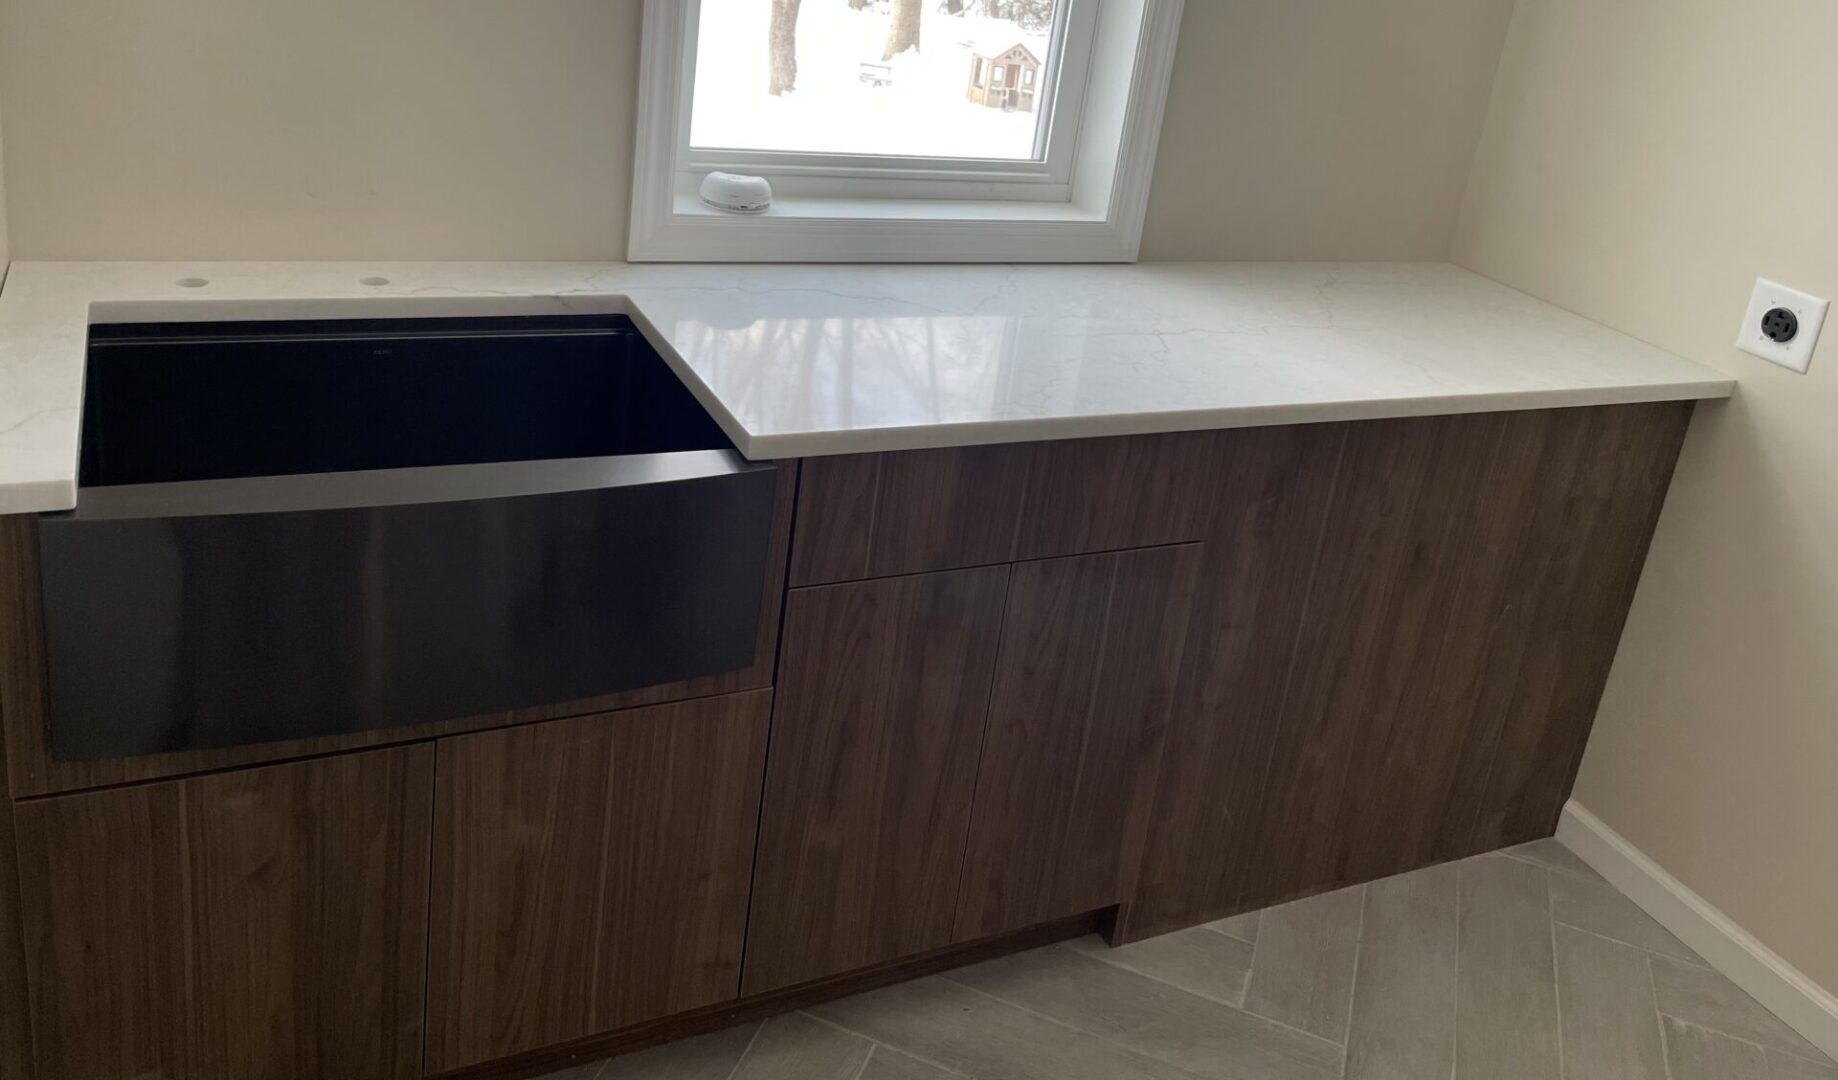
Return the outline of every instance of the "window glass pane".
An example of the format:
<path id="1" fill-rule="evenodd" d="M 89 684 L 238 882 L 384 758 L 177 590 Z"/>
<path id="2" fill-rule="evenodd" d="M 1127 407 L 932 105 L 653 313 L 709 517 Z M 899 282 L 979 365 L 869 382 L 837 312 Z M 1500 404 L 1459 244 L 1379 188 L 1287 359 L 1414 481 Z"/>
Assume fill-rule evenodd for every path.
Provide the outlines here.
<path id="1" fill-rule="evenodd" d="M 1031 89 L 1043 80 L 1057 19 L 1063 18 L 1067 0 L 701 0 L 690 144 L 696 148 L 1018 160 L 1035 160 L 1044 101 Z"/>

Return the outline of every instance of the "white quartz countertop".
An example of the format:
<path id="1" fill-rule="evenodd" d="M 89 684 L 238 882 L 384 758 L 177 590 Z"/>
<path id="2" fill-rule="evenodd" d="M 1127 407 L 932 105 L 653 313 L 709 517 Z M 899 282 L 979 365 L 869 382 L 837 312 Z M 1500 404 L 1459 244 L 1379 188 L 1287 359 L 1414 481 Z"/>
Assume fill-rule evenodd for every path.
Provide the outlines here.
<path id="1" fill-rule="evenodd" d="M 986 443 L 1479 411 L 1727 397 L 1732 379 L 1448 264 L 1145 264 L 1130 266 L 659 266 L 564 263 L 24 263 L 14 263 L 0 298 L 0 514 L 74 507 L 87 325 L 120 321 L 584 312 L 628 312 L 747 457 L 761 459 Z"/>

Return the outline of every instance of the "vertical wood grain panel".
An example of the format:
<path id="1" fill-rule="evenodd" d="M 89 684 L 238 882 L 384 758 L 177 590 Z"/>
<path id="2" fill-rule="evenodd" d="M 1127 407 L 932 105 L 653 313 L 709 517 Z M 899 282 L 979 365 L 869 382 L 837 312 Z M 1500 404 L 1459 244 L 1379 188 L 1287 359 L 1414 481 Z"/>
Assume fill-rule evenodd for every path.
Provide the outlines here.
<path id="1" fill-rule="evenodd" d="M 1001 445 L 917 451 L 884 455 L 867 574 L 875 577 L 1004 562 L 1013 558 L 1016 530 L 1032 454 L 1026 445 Z"/>
<path id="2" fill-rule="evenodd" d="M 1501 440 L 1502 418 L 1487 414 L 1359 425 L 1348 444 L 1338 497 L 1317 564 L 1316 577 L 1257 820 L 1258 854 L 1241 903 L 1254 906 L 1392 873 L 1358 845 L 1358 840 L 1397 827 L 1422 795 L 1421 783 L 1436 783 L 1453 765 L 1445 732 L 1424 732 L 1403 707 L 1407 696 L 1426 682 L 1458 591 L 1471 511 Z"/>
<path id="3" fill-rule="evenodd" d="M 1572 788 L 1694 407 L 1685 402 L 1588 410 L 1560 410 L 1548 419 L 1564 439 L 1582 442 L 1580 460 L 1568 485 L 1540 481 L 1541 506 L 1529 525 L 1546 540 L 1523 559 L 1521 605 L 1534 605 L 1528 641 L 1511 682 L 1498 745 L 1494 748 L 1469 851 L 1485 850 L 1551 834 Z M 1507 684 L 1507 676 L 1493 667 L 1502 657 L 1489 657 L 1488 683 Z M 1535 418 L 1514 416 L 1515 425 L 1533 424 Z"/>
<path id="4" fill-rule="evenodd" d="M 1135 895 L 1125 910 L 1119 938 L 1129 940 L 1203 922 L 1232 911 L 1256 843 L 1253 827 L 1304 610 L 1349 425 L 1313 425 L 1227 432 L 1220 481 L 1208 500 L 1215 514 L 1208 524 L 1198 604 L 1178 686 Z"/>
<path id="5" fill-rule="evenodd" d="M 1572 783 L 1692 407 L 1687 402 L 1365 422 L 1347 425 L 1338 467 L 1328 467 L 1324 428 L 1278 429 L 1266 451 L 1233 455 L 1209 537 L 1201 622 L 1174 712 L 1140 881 L 1118 936 L 1124 940 L 1549 834 Z M 1258 469 L 1268 469 L 1267 499 L 1248 499 Z"/>
<path id="6" fill-rule="evenodd" d="M 1229 451 L 1242 441 L 1238 432 L 1195 432 L 815 458 L 804 462 L 790 578 L 797 586 L 1201 540 L 1212 515 L 1210 498 L 1227 466 Z"/>
<path id="7" fill-rule="evenodd" d="M 198 1070 L 202 1075 L 230 1077 L 417 1076 L 421 1050 L 432 747 L 424 745 L 375 755 L 347 755 L 278 770 L 248 770 L 204 777 L 184 783 Z"/>
<path id="8" fill-rule="evenodd" d="M 789 596 L 744 977 L 746 993 L 763 992 L 950 944 L 962 855 L 1009 570 L 995 567 L 796 590 Z"/>
<path id="9" fill-rule="evenodd" d="M 17 810 L 37 1065 L 41 1075 L 83 1077 L 198 1076 L 190 1027 L 196 1008 L 196 989 L 187 970 L 192 928 L 187 914 L 181 785 L 176 783 L 23 804 Z"/>
<path id="10" fill-rule="evenodd" d="M 449 738 L 441 743 L 436 799 L 427 1062 L 429 1072 L 444 1071 L 641 1022 L 736 997 L 770 699 L 764 691 Z"/>
<path id="11" fill-rule="evenodd" d="M 28 1079 L 33 1075 L 32 1044 L 26 960 L 13 801 L 0 790 L 0 1077 Z M 11 709 L 20 708 L 13 699 L 28 686 L 37 686 L 37 673 L 31 668 L 36 656 L 25 621 L 27 590 L 36 590 L 35 559 L 28 558 L 20 542 L 28 519 L 15 516 L 0 518 L 0 729 Z M 5 739 L 0 736 L 0 785 L 9 777 Z M 23 709 L 24 716 L 37 716 L 36 709 Z"/>
<path id="12" fill-rule="evenodd" d="M 20 804 L 19 824 L 39 1076 L 120 1077 L 151 1075 L 215 1078 L 419 1075 L 432 747 L 419 746 Z"/>
<path id="13" fill-rule="evenodd" d="M 1132 883 L 1176 678 L 1179 673 L 1201 558 L 1199 546 L 1187 545 L 1023 563 L 1014 567 L 981 762 L 956 921 L 960 940 L 985 936 L 1119 903 Z"/>
<path id="14" fill-rule="evenodd" d="M 1032 460 L 1032 449 L 1024 444 L 934 449 L 813 459 L 804 461 L 790 579 L 794 587 L 1007 562 L 1013 557 L 1017 525 Z"/>
<path id="15" fill-rule="evenodd" d="M 855 580 L 867 577 L 884 454 L 861 454 L 814 458 L 802 462 L 796 517 L 796 536 L 791 559 L 788 583 L 793 587 L 828 582 Z"/>
<path id="16" fill-rule="evenodd" d="M 1204 538 L 1229 452 L 1240 441 L 1227 432 L 1190 432 L 1035 444 L 1014 557 L 1030 559 L 1170 544 Z"/>

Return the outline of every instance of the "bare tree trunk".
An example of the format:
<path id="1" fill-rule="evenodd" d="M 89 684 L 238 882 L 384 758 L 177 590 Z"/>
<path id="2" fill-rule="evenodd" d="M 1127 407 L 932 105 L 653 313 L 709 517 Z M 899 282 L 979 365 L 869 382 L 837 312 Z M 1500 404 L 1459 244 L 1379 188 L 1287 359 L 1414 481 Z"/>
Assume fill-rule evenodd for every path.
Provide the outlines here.
<path id="1" fill-rule="evenodd" d="M 849 7 L 854 10 L 863 10 L 868 7 L 870 0 L 849 0 Z"/>
<path id="2" fill-rule="evenodd" d="M 955 15 L 963 14 L 964 6 L 964 0 L 944 0 L 944 9 L 948 14 Z"/>
<path id="3" fill-rule="evenodd" d="M 796 42 L 796 24 L 802 0 L 772 0 L 772 7 L 769 39 L 770 65 L 769 94 L 777 96 L 795 88 L 797 73 Z"/>
<path id="4" fill-rule="evenodd" d="M 883 58 L 884 62 L 909 49 L 916 50 L 920 49 L 920 22 L 924 0 L 894 0 L 890 31 Z"/>

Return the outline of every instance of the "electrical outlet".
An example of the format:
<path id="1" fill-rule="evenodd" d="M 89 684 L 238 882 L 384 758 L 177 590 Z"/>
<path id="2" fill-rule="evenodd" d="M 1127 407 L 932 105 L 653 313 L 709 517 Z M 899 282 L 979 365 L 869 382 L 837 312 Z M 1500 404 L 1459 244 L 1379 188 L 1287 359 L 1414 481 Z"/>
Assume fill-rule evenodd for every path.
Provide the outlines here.
<path id="1" fill-rule="evenodd" d="M 1830 303 L 1824 300 L 1765 279 L 1758 279 L 1737 343 L 1743 351 L 1801 373 L 1808 370 Z"/>

